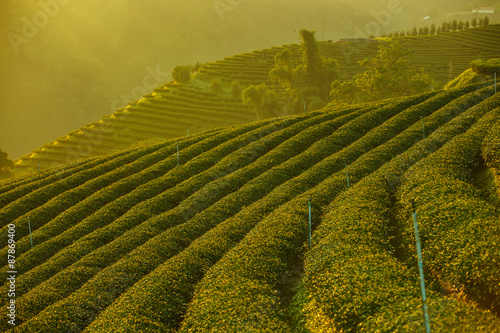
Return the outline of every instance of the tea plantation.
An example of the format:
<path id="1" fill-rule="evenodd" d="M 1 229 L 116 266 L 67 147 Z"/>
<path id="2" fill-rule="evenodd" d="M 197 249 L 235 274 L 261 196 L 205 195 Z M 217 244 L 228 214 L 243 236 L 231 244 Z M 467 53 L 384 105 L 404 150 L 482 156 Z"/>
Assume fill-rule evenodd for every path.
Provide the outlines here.
<path id="1" fill-rule="evenodd" d="M 0 182 L 0 257 L 15 259 L 1 263 L 0 301 L 2 305 L 1 331 L 17 332 L 422 332 L 423 324 L 412 217 L 412 199 L 419 219 L 430 321 L 433 332 L 500 332 L 500 235 L 498 193 L 500 162 L 500 98 L 491 80 L 458 88 L 343 108 L 329 106 L 313 112 L 217 128 L 161 142 L 91 158 Z M 130 108 L 139 109 L 156 123 L 154 104 L 147 99 Z M 308 240 L 309 203 L 311 203 L 311 247 Z M 8 315 L 14 299 L 14 326 L 8 322 Z M 131 118 L 126 120 L 139 129 L 142 123 Z M 225 113 L 214 99 L 214 112 Z M 155 94 L 175 94 L 162 87 Z M 177 91 L 189 94 L 187 87 L 177 87 Z"/>

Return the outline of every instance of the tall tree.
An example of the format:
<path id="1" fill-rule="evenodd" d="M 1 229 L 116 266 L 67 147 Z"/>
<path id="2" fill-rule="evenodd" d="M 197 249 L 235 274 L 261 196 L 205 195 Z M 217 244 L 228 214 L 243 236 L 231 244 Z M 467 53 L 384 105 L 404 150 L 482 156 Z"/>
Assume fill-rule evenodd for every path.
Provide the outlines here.
<path id="1" fill-rule="evenodd" d="M 282 115 L 281 110 L 280 99 L 278 95 L 275 91 L 271 90 L 263 83 L 259 85 L 252 85 L 243 91 L 241 96 L 244 103 L 251 104 L 255 106 L 258 118 L 263 119 L 263 118 L 274 117 Z"/>
<path id="2" fill-rule="evenodd" d="M 433 24 L 431 24 L 430 29 L 430 35 L 434 35 L 436 32 L 436 26 L 433 22 Z"/>
<path id="3" fill-rule="evenodd" d="M 288 92 L 289 92 L 295 87 L 293 73 L 294 67 L 292 61 L 291 53 L 289 49 L 285 49 L 280 53 L 275 56 L 275 64 L 273 68 L 270 72 L 270 78 L 275 81 L 278 81 L 283 88 Z"/>
<path id="4" fill-rule="evenodd" d="M 303 58 L 304 56 L 303 62 L 305 66 L 306 72 L 306 76 L 307 84 L 311 86 L 316 86 L 318 82 L 318 76 L 320 72 L 321 68 L 321 63 L 318 48 L 315 37 L 315 32 L 303 29 L 299 32 L 302 43 Z"/>
<path id="5" fill-rule="evenodd" d="M 176 66 L 173 71 L 172 73 L 172 77 L 176 82 L 186 84 L 190 82 L 191 78 L 192 67 L 190 66 Z"/>
<path id="6" fill-rule="evenodd" d="M 297 63 L 293 61 L 290 50 L 286 49 L 275 56 L 275 66 L 270 72 L 270 77 L 274 82 L 278 82 L 287 92 L 286 101 L 287 107 L 295 112 L 303 111 L 303 103 L 310 104 L 313 100 L 316 107 L 321 99 L 324 103 L 328 102 L 331 83 L 338 77 L 338 65 L 336 60 L 332 59 L 325 59 L 320 57 L 317 42 L 315 38 L 315 32 L 303 29 L 299 33 L 302 41 L 301 48 L 303 54 L 301 62 Z"/>

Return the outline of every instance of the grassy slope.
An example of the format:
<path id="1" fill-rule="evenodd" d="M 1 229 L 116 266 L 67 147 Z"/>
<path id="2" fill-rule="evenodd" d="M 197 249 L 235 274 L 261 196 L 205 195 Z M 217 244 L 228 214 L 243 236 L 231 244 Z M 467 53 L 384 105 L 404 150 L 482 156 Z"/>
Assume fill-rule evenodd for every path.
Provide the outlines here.
<path id="1" fill-rule="evenodd" d="M 191 86 L 182 86 L 170 84 L 158 88 L 138 101 L 131 102 L 128 106 L 68 134 L 20 158 L 16 163 L 17 168 L 38 168 L 38 160 L 42 169 L 68 162 L 84 157 L 100 155 L 128 147 L 137 142 L 155 137 L 169 139 L 186 135 L 188 127 L 191 134 L 212 128 L 247 122 L 255 120 L 255 114 L 250 107 L 242 105 L 240 100 L 232 98 L 228 93 L 218 95 L 208 90 L 208 84 L 203 81 L 194 81 Z M 434 78 L 443 84 L 457 76 L 466 69 L 471 61 L 480 57 L 486 59 L 500 57 L 498 50 L 495 46 L 500 42 L 500 24 L 492 26 L 433 36 L 403 37 L 408 42 L 413 53 L 411 59 L 414 66 L 418 69 L 422 68 Z M 243 85 L 252 84 L 269 83 L 268 71 L 273 67 L 273 56 L 285 47 L 291 48 L 296 59 L 301 57 L 299 44 L 293 44 L 231 56 L 205 66 L 199 71 L 206 74 L 207 80 L 218 77 L 228 84 L 232 81 L 240 81 Z M 376 55 L 380 39 L 372 42 L 348 43 L 321 42 L 320 51 L 323 56 L 337 59 L 343 76 L 347 78 L 362 71 L 356 62 Z"/>
<path id="2" fill-rule="evenodd" d="M 411 247 L 411 234 L 405 227 L 407 196 L 417 195 L 411 183 L 427 185 L 418 178 L 427 163 L 417 163 L 429 156 L 429 166 L 444 155 L 444 161 L 479 158 L 481 145 L 477 143 L 472 151 L 440 150 L 449 142 L 467 142 L 468 135 L 478 143 L 489 133 L 487 125 L 499 119 L 499 95 L 493 95 L 490 83 L 342 109 L 325 108 L 308 114 L 265 120 L 196 134 L 179 140 L 181 166 L 177 167 L 177 140 L 128 150 L 0 183 L 2 257 L 7 257 L 7 224 L 16 224 L 17 314 L 18 332 L 86 331 L 90 332 L 167 331 L 298 331 L 297 323 L 289 319 L 289 303 L 283 300 L 294 295 L 282 282 L 305 256 L 302 301 L 293 301 L 293 312 L 304 315 L 302 326 L 314 331 L 337 328 L 376 327 L 384 323 L 414 331 L 419 324 L 418 294 L 411 250 L 388 258 L 386 253 Z M 484 307 L 500 297 L 499 289 L 491 284 L 496 270 L 482 262 L 472 263 L 463 277 L 460 264 L 438 271 L 439 262 L 431 262 L 434 272 L 429 289 L 434 325 L 444 331 L 452 327 L 500 330 L 498 317 L 440 293 L 440 282 L 449 281 L 463 286 L 462 293 Z M 491 260 L 498 260 L 498 234 L 478 228 L 476 220 L 470 225 L 476 238 L 488 238 L 487 251 L 475 245 L 473 253 L 481 253 Z M 307 199 L 312 199 L 314 238 L 312 251 L 307 251 Z M 440 238 L 428 237 L 423 250 L 430 257 L 440 252 Z M 468 246 L 447 247 L 450 255 L 470 262 Z M 389 226 L 373 228 L 399 216 L 386 216 L 396 199 L 401 218 Z M 0 300 L 6 310 L 8 284 L 0 286 Z M 387 295 L 382 292 L 384 283 L 401 286 Z M 492 208 L 467 206 L 472 215 Z M 425 196 L 427 209 L 441 202 Z M 358 260 L 369 252 L 371 265 Z M 30 244 L 28 220 L 31 224 L 34 249 Z M 461 219 L 464 232 L 469 232 L 467 219 Z M 2 331 L 10 328 L 4 320 L 0 325 Z M 351 188 L 346 187 L 346 164 Z M 468 169 L 456 171 L 461 178 Z M 475 187 L 471 193 L 483 193 Z M 441 200 L 447 200 L 445 188 Z M 373 294 L 376 286 L 381 294 Z"/>

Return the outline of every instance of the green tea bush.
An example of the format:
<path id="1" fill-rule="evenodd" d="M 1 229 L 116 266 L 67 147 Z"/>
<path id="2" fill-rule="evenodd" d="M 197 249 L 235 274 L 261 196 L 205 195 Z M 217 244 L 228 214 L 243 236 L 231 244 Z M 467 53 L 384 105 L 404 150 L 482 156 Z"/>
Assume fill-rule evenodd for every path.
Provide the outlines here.
<path id="1" fill-rule="evenodd" d="M 498 122 L 493 125 L 488 134 L 485 138 L 482 145 L 482 155 L 484 159 L 486 164 L 490 167 L 496 170 L 497 172 L 500 171 L 500 122 Z"/>
<path id="2" fill-rule="evenodd" d="M 66 203 L 62 202 L 62 207 L 45 213 L 41 207 L 53 199 L 57 200 L 57 196 L 81 185 L 98 177 L 114 170 L 123 164 L 127 164 L 143 155 L 151 153 L 155 148 L 149 147 L 146 149 L 138 150 L 134 150 L 129 153 L 117 158 L 111 159 L 104 163 L 97 164 L 92 168 L 87 168 L 58 181 L 38 189 L 18 199 L 2 209 L 0 213 L 0 219 L 6 223 L 16 223 L 16 237 L 24 237 L 29 234 L 28 225 L 28 218 L 32 223 L 32 231 L 44 225 L 49 220 L 57 215 L 64 207 L 68 207 L 76 203 L 90 193 L 62 199 L 67 201 Z M 38 221 L 33 210 L 41 210 L 41 214 L 46 214 Z M 1 238 L 4 239 L 6 234 L 6 225 L 0 231 Z"/>
<path id="3" fill-rule="evenodd" d="M 125 293 L 120 299 L 98 317 L 88 329 L 102 332 L 111 329 L 123 330 L 132 328 L 139 331 L 160 327 L 164 330 L 174 329 L 178 325 L 185 310 L 187 302 L 191 299 L 196 283 L 207 269 L 241 239 L 263 215 L 270 212 L 284 200 L 278 195 L 293 196 L 293 192 L 288 191 L 262 198 L 275 188 L 297 175 L 303 169 L 321 159 L 319 153 L 312 158 L 301 158 L 300 152 L 315 142 L 319 142 L 336 128 L 354 117 L 357 112 L 351 112 L 332 120 L 314 118 L 299 124 L 303 130 L 260 158 L 256 166 L 250 165 L 239 170 L 237 174 L 244 173 L 248 169 L 258 167 L 263 173 L 247 183 L 236 192 L 225 197 L 216 204 L 198 214 L 186 224 L 178 227 L 183 235 L 189 234 L 195 236 L 211 227 L 215 227 L 196 240 L 184 251 L 167 261 Z M 176 243 L 177 232 L 172 235 L 162 235 L 158 241 L 171 246 Z M 152 304 L 168 304 L 159 317 L 151 311 Z M 322 154 L 329 154 L 324 149 Z M 133 305 L 141 303 L 140 307 Z M 141 320 L 148 317 L 147 321 Z"/>
<path id="4" fill-rule="evenodd" d="M 398 194 L 401 204 L 399 221 L 403 225 L 407 225 L 408 201 L 415 198 L 422 227 L 422 251 L 434 279 L 458 292 L 464 292 L 484 306 L 493 306 L 500 304 L 500 286 L 498 285 L 499 267 L 496 263 L 500 261 L 498 250 L 499 239 L 498 212 L 487 200 L 483 192 L 471 184 L 471 172 L 480 162 L 481 145 L 490 125 L 498 120 L 500 109 L 496 108 L 500 98 L 496 95 L 485 102 L 478 105 L 478 109 L 494 109 L 482 123 L 469 132 L 453 139 L 450 143 L 409 170 Z M 414 259 L 411 255 L 411 245 L 405 242 L 404 247 L 409 258 Z M 410 235 L 410 230 L 406 227 L 404 235 Z"/>
<path id="5" fill-rule="evenodd" d="M 409 270 L 404 262 L 400 261 L 393 245 L 400 240 L 393 238 L 398 234 L 391 222 L 394 218 L 393 193 L 403 173 L 416 162 L 435 151 L 451 138 L 462 133 L 491 109 L 491 104 L 485 108 L 471 108 L 446 125 L 448 109 L 444 108 L 432 115 L 427 121 L 438 121 L 443 125 L 421 143 L 399 155 L 370 176 L 362 180 L 351 189 L 336 198 L 315 234 L 313 249 L 306 256 L 304 284 L 308 292 L 309 301 L 305 307 L 307 315 L 307 327 L 312 331 L 338 330 L 351 331 L 371 331 L 382 328 L 386 331 L 404 330 L 410 332 L 422 330 L 421 300 L 415 270 Z M 485 327 L 499 329 L 500 323 L 490 314 L 477 310 L 472 306 L 444 298 L 437 292 L 428 293 L 433 330 L 437 327 L 444 331 L 458 328 L 486 332 Z M 403 134 L 390 141 L 414 141 Z M 405 239 L 414 245 L 414 239 L 408 232 Z M 418 123 L 408 130 L 415 134 L 418 129 Z M 483 126 L 492 118 L 487 118 L 482 121 Z M 414 225 L 408 221 L 408 227 Z"/>
<path id="6" fill-rule="evenodd" d="M 354 158 L 354 154 L 362 155 L 366 151 L 370 151 L 349 167 L 349 174 L 355 180 L 381 166 L 386 158 L 383 154 L 384 150 L 391 150 L 393 154 L 387 154 L 389 159 L 400 149 L 404 150 L 413 144 L 413 140 L 402 140 L 401 143 L 405 148 L 392 144 L 380 146 L 380 150 L 374 149 L 384 138 L 384 131 L 386 140 L 391 138 L 393 134 L 386 130 L 400 122 L 403 128 L 408 127 L 403 125 L 410 113 L 405 111 L 397 115 L 395 119 L 371 131 L 360 140 L 349 146 L 341 152 L 332 156 L 328 161 L 309 169 L 299 177 L 295 178 L 295 186 L 310 190 L 297 196 L 265 218 L 233 249 L 214 266 L 203 279 L 197 289 L 194 297 L 185 317 L 181 331 L 234 330 L 255 330 L 268 331 L 280 327 L 284 330 L 283 317 L 279 305 L 276 289 L 286 269 L 297 256 L 307 235 L 307 198 L 311 197 L 316 210 L 346 188 L 346 180 L 342 162 L 344 157 L 350 156 Z M 374 126 L 373 117 L 361 117 L 345 128 L 361 128 L 360 119 L 365 118 L 368 124 Z M 239 293 L 238 290 L 247 292 L 246 284 L 251 282 L 254 287 L 254 293 L 247 294 Z M 412 135 L 416 139 L 419 135 L 418 124 L 412 128 Z M 431 112 L 424 106 L 413 107 L 421 112 Z M 253 303 L 250 299 L 259 299 L 263 302 Z M 250 312 L 260 315 L 246 317 Z M 340 129 L 334 134 L 342 135 Z M 412 116 L 419 120 L 418 113 Z M 325 168 L 331 172 L 324 173 Z"/>
<path id="7" fill-rule="evenodd" d="M 80 163 L 78 163 L 64 167 L 60 167 L 47 170 L 40 173 L 30 174 L 24 177 L 22 183 L 16 183 L 16 178 L 9 182 L 5 183 L 5 191 L 0 196 L 0 206 L 2 207 L 0 225 L 3 227 L 13 221 L 14 217 L 7 218 L 8 214 L 7 211 L 12 210 L 8 205 L 19 199 L 43 187 L 61 180 L 80 172 L 94 167 L 107 162 L 115 158 L 132 153 L 129 151 L 125 151 L 107 156 L 86 160 Z M 31 206 L 28 206 L 18 212 L 17 215 L 21 215 L 28 211 Z M 17 211 L 25 205 L 19 205 L 15 210 Z"/>
<path id="8" fill-rule="evenodd" d="M 480 59 L 478 60 L 472 61 L 470 65 L 473 70 L 478 73 L 493 76 L 494 74 L 495 73 L 500 74 L 500 59 L 490 59 L 485 61 L 485 60 Z"/>
<path id="9" fill-rule="evenodd" d="M 84 266 L 104 268 L 119 259 L 125 254 L 143 244 L 154 235 L 158 234 L 174 226 L 182 224 L 246 182 L 249 178 L 241 177 L 227 181 L 222 177 L 251 162 L 267 151 L 266 144 L 272 146 L 277 144 L 288 135 L 293 135 L 293 131 L 286 131 L 287 127 L 299 121 L 299 117 L 281 120 L 262 127 L 227 142 L 211 151 L 206 158 L 220 159 L 216 152 L 224 153 L 241 145 L 249 147 L 242 148 L 223 158 L 215 167 L 205 171 L 198 170 L 199 175 L 191 179 L 180 187 L 175 188 L 170 195 L 163 195 L 156 199 L 158 204 L 166 202 L 179 204 L 176 208 L 162 214 L 162 211 L 151 212 L 153 206 L 149 204 L 148 214 L 151 219 L 131 230 L 104 247 L 100 248 L 81 259 L 71 267 L 61 272 L 43 284 L 39 285 L 35 290 L 19 301 L 21 310 L 19 317 L 30 318 L 51 303 L 68 295 L 75 287 L 60 288 L 60 292 L 55 299 L 48 296 L 43 298 L 45 285 L 60 285 L 69 280 L 75 273 L 75 268 Z M 114 267 L 101 274 L 99 281 L 100 286 L 107 281 L 113 285 L 116 273 Z M 139 264 L 131 278 L 135 282 L 135 277 L 142 276 L 148 272 L 146 263 Z M 149 251 L 148 259 L 153 270 L 156 257 Z M 127 262 L 126 266 L 132 265 L 137 267 L 137 259 Z M 189 191 L 189 195 L 183 197 L 184 201 L 178 196 L 184 194 L 179 191 Z M 163 243 L 152 246 L 153 252 L 161 248 Z M 160 251 L 159 255 L 173 255 L 172 252 Z M 174 250 L 178 252 L 188 244 L 181 242 L 181 247 Z M 130 282 L 122 281 L 123 288 Z M 117 296 L 124 289 L 118 288 Z M 65 299 L 63 303 L 71 301 Z M 57 311 L 52 308 L 51 313 Z M 90 246 L 86 243 L 85 248 Z M 142 257 L 144 252 L 140 251 Z M 271 134 L 276 131 L 276 135 Z"/>
<path id="10" fill-rule="evenodd" d="M 48 241 L 47 247 L 44 243 L 40 245 L 42 251 L 29 251 L 16 259 L 16 263 L 26 271 L 36 266 L 41 262 L 47 262 L 37 267 L 35 272 L 28 273 L 29 278 L 23 281 L 17 291 L 20 296 L 23 290 L 28 290 L 48 277 L 54 275 L 61 269 L 78 260 L 81 256 L 89 253 L 110 241 L 130 228 L 150 217 L 155 215 L 156 210 L 160 212 L 169 208 L 163 201 L 164 197 L 158 195 L 180 183 L 191 176 L 193 169 L 203 169 L 203 163 L 216 163 L 218 155 L 211 159 L 197 157 L 188 167 L 178 168 L 167 174 L 121 198 L 107 206 L 83 221 L 83 232 L 91 232 L 81 239 L 82 232 L 79 227 L 70 229 L 68 233 L 64 233 Z M 222 132 L 184 150 L 182 158 L 186 158 L 199 156 L 215 145 L 219 144 L 230 138 L 246 132 L 252 129 L 259 128 L 259 124 L 250 124 L 242 127 L 237 130 L 231 129 Z M 54 258 L 55 262 L 47 260 L 59 250 L 63 250 Z M 103 228 L 93 232 L 92 225 Z M 168 205 L 173 205 L 178 201 L 172 200 L 171 202 L 167 201 Z M 176 156 L 171 156 L 172 160 L 176 162 Z M 155 201 L 147 200 L 156 196 Z M 231 143 L 237 146 L 239 141 Z M 73 245 L 67 247 L 68 242 Z M 178 192 L 183 190 L 178 188 Z"/>

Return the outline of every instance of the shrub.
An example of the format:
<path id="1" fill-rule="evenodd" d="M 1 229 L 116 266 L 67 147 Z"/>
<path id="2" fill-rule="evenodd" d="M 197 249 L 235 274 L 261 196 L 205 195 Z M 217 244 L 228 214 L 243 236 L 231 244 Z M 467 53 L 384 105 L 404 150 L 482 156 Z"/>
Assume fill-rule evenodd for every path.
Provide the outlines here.
<path id="1" fill-rule="evenodd" d="M 231 84 L 231 95 L 235 98 L 241 98 L 242 89 L 240 83 L 237 81 L 232 81 Z"/>
<path id="2" fill-rule="evenodd" d="M 471 67 L 476 73 L 488 75 L 492 76 L 494 73 L 498 73 L 500 76 L 500 59 L 496 58 L 498 59 L 490 59 L 486 61 L 481 59 L 480 60 L 476 60 L 471 62 Z"/>
<path id="3" fill-rule="evenodd" d="M 191 79 L 192 66 L 176 66 L 173 71 L 172 73 L 172 77 L 175 82 L 179 83 L 188 84 Z"/>
<path id="4" fill-rule="evenodd" d="M 222 79 L 218 77 L 213 79 L 212 78 L 210 85 L 210 89 L 215 92 L 217 93 L 221 93 L 223 90 L 223 86 Z"/>

